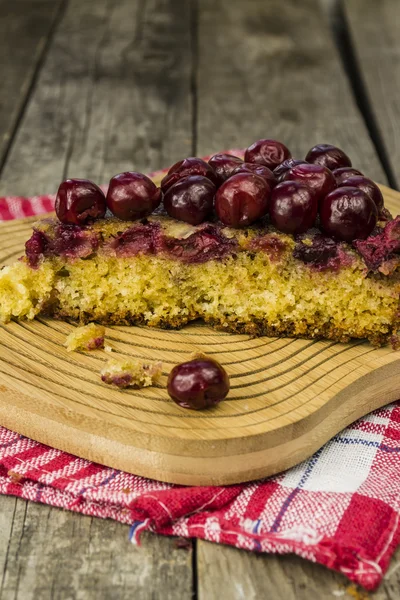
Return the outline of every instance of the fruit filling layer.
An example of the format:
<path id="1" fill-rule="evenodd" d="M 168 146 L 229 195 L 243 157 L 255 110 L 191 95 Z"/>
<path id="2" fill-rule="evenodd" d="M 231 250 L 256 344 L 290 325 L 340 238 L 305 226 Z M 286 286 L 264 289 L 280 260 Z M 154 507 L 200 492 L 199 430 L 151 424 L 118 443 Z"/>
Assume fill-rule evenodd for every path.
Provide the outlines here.
<path id="1" fill-rule="evenodd" d="M 366 240 L 356 240 L 351 244 L 340 242 L 323 234 L 319 229 L 313 228 L 304 233 L 293 236 L 282 234 L 271 225 L 261 224 L 248 228 L 244 231 L 226 227 L 219 223 L 204 223 L 198 226 L 181 223 L 161 215 L 155 215 L 133 223 L 122 222 L 114 218 L 104 219 L 90 225 L 82 226 L 61 224 L 55 219 L 45 219 L 37 224 L 31 237 L 26 243 L 26 257 L 30 266 L 36 269 L 43 258 L 60 257 L 67 261 L 87 258 L 96 255 L 112 257 L 133 257 L 139 254 L 159 255 L 189 263 L 203 263 L 210 260 L 220 260 L 239 251 L 262 251 L 269 255 L 271 260 L 277 261 L 284 252 L 292 252 L 294 258 L 317 270 L 336 270 L 350 265 L 356 255 L 363 260 L 366 270 L 382 272 L 387 275 L 400 265 L 400 217 L 376 227 Z"/>

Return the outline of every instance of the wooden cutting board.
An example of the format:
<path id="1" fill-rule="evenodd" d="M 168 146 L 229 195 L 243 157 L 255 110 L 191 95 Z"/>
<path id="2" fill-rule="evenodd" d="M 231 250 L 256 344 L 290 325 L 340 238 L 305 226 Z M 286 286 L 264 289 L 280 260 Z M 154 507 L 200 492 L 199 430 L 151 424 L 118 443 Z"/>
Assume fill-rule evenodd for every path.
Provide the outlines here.
<path id="1" fill-rule="evenodd" d="M 138 390 L 116 391 L 100 381 L 99 371 L 110 355 L 101 350 L 84 353 L 67 353 L 63 344 L 74 325 L 48 319 L 38 319 L 31 322 L 14 322 L 0 327 L 0 424 L 41 442 L 97 462 L 136 474 L 169 482 L 192 485 L 232 484 L 271 475 L 292 466 L 308 457 L 345 426 L 363 415 L 400 397 L 400 354 L 387 347 L 377 349 L 359 340 L 348 344 L 297 339 L 259 338 L 217 332 L 201 324 L 188 326 L 180 331 L 167 331 L 143 327 L 107 327 L 107 342 L 115 351 L 112 356 L 129 356 L 163 361 L 163 376 L 159 386 Z M 231 378 L 230 396 L 216 408 L 205 412 L 194 412 L 182 409 L 169 400 L 165 387 L 167 375 L 174 364 L 188 359 L 193 351 L 202 351 L 223 363 Z M 8 264 L 21 255 L 34 218 L 0 224 L 0 264 Z M 400 194 L 382 186 L 388 208 L 395 214 L 400 213 Z"/>

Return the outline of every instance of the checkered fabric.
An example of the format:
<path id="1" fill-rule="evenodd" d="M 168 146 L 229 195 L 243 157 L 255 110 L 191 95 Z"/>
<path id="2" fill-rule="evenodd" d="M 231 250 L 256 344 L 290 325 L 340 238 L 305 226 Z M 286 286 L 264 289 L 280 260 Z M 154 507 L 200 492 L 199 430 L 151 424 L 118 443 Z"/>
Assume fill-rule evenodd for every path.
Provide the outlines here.
<path id="1" fill-rule="evenodd" d="M 222 487 L 183 487 L 150 480 L 96 464 L 46 446 L 0 427 L 0 492 L 102 518 L 112 518 L 131 525 L 129 538 L 137 544 L 141 531 L 148 530 L 162 534 L 202 538 L 218 543 L 228 544 L 251 551 L 275 553 L 294 553 L 338 571 L 370 590 L 378 586 L 389 564 L 390 558 L 400 540 L 399 514 L 400 492 L 400 402 L 376 411 L 360 420 L 337 435 L 307 461 L 275 477 L 245 484 Z M 0 221 L 43 213 L 53 209 L 54 195 L 29 198 L 0 198 Z"/>

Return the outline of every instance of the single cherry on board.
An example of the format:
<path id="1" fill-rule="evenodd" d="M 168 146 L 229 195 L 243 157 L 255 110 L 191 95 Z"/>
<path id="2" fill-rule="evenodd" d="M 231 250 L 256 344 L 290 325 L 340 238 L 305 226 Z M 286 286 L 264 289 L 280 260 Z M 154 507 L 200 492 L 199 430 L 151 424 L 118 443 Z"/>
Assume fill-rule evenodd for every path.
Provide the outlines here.
<path id="1" fill-rule="evenodd" d="M 171 371 L 168 378 L 167 387 L 168 393 L 174 402 L 184 408 L 199 410 L 215 406 L 227 396 L 230 386 L 229 378 L 224 368 L 216 361 L 206 357 L 201 357 L 175 366 Z"/>
<path id="2" fill-rule="evenodd" d="M 283 143 L 276 140 L 266 139 L 260 139 L 247 148 L 245 152 L 245 162 L 256 163 L 264 165 L 273 170 L 276 167 L 285 160 L 290 158 L 291 154 L 288 148 Z"/>
<path id="3" fill-rule="evenodd" d="M 168 214 L 175 219 L 183 221 L 193 225 L 197 225 L 205 221 L 212 214 L 214 200 L 216 189 L 215 185 L 206 177 L 192 175 L 178 181 L 167 190 L 164 196 L 164 206 Z"/>
<path id="4" fill-rule="evenodd" d="M 142 173 L 134 172 L 124 172 L 114 176 L 110 181 L 106 199 L 109 210 L 117 217 L 122 220 L 128 221 L 143 218 L 151 214 L 159 205 L 161 201 L 162 195 L 161 189 L 157 187 L 151 179 Z"/>
<path id="5" fill-rule="evenodd" d="M 340 187 L 333 191 L 324 198 L 320 205 L 320 215 L 321 227 L 326 234 L 341 241 L 351 242 L 357 239 L 365 239 L 370 235 L 376 224 L 378 216 L 378 210 L 373 200 L 359 188 L 353 187 Z"/>
<path id="6" fill-rule="evenodd" d="M 279 231 L 290 234 L 299 234 L 305 232 L 314 225 L 318 210 L 318 199 L 312 189 L 306 185 L 295 181 L 286 181 L 277 185 L 272 192 L 270 200 L 269 209 L 270 218 L 271 222 Z"/>
<path id="7" fill-rule="evenodd" d="M 65 224 L 83 225 L 95 219 L 104 218 L 106 211 L 106 199 L 104 194 L 100 188 L 92 182 L 86 179 L 67 179 L 60 184 L 57 194 L 55 204 L 55 211 L 59 220 Z"/>

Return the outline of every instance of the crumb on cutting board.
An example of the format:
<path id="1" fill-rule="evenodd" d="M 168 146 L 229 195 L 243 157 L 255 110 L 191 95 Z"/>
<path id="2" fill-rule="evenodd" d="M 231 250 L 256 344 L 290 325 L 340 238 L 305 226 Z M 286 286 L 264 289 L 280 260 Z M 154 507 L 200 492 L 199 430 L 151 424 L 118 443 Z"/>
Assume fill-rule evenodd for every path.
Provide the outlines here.
<path id="1" fill-rule="evenodd" d="M 66 346 L 68 352 L 76 350 L 91 350 L 105 347 L 104 346 L 105 327 L 94 323 L 90 323 L 87 325 L 75 328 L 67 337 L 64 345 Z"/>
<path id="2" fill-rule="evenodd" d="M 154 363 L 150 362 L 145 362 L 134 359 L 128 359 L 120 360 L 110 359 L 105 366 L 100 372 L 101 378 L 104 383 L 114 385 L 122 389 L 129 387 L 136 387 L 138 388 L 151 386 L 161 373 L 162 363 L 158 362 Z"/>

